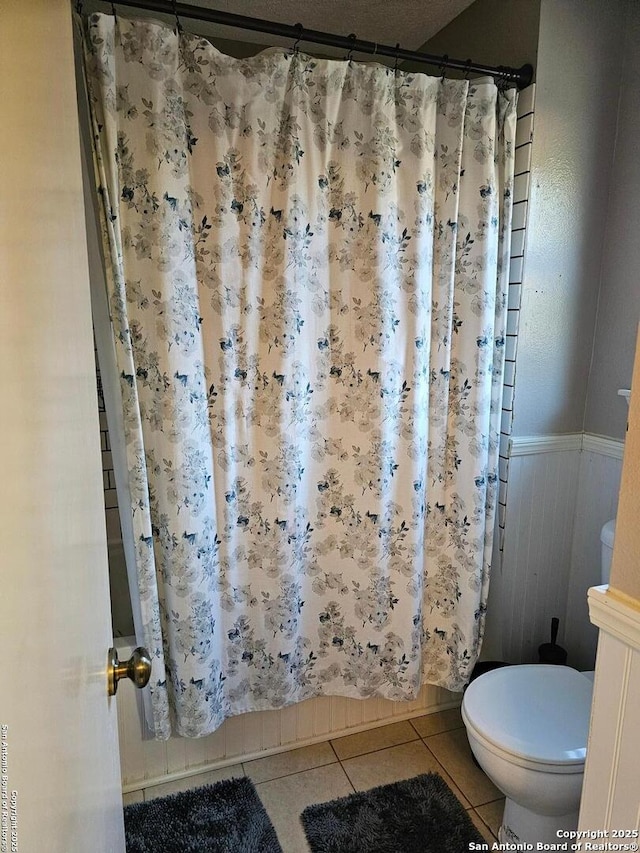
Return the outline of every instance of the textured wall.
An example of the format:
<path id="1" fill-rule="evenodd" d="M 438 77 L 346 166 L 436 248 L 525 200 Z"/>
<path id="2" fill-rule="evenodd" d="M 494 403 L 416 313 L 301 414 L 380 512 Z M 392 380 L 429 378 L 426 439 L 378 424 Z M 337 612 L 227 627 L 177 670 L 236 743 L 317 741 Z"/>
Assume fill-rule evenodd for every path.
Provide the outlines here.
<path id="1" fill-rule="evenodd" d="M 628 8 L 623 68 L 619 102 L 617 134 L 606 225 L 599 304 L 592 366 L 589 382 L 584 430 L 597 434 L 623 438 L 628 412 L 625 402 L 617 397 L 617 389 L 630 387 L 637 324 L 640 317 L 640 168 L 638 145 L 640 133 L 640 2 L 630 2 Z"/>
<path id="2" fill-rule="evenodd" d="M 542 0 L 536 95 L 536 127 L 532 155 L 532 182 L 528 244 L 524 275 L 519 334 L 513 432 L 517 436 L 582 431 L 594 331 L 615 132 L 626 0 Z"/>

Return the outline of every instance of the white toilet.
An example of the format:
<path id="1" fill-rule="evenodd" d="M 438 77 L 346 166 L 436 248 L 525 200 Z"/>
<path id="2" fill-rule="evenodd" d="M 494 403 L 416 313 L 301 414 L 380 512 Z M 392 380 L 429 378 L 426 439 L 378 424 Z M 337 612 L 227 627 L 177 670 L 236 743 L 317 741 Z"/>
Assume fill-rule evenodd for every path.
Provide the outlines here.
<path id="1" fill-rule="evenodd" d="M 471 748 L 479 764 L 506 797 L 505 811 L 498 837 L 501 842 L 517 843 L 558 842 L 557 831 L 577 829 L 589 724 L 593 682 L 593 673 L 582 674 L 571 667 L 533 664 L 510 666 L 492 670 L 474 680 L 466 690 L 462 705 L 462 715 Z M 608 583 L 615 525 L 615 519 L 602 527 L 602 583 Z"/>

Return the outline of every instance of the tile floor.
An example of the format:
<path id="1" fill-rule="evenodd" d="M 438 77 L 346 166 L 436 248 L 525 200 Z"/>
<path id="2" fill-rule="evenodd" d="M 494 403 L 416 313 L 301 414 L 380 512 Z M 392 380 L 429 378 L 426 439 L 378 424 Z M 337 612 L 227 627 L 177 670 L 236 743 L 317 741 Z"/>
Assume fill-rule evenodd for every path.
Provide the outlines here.
<path id="1" fill-rule="evenodd" d="M 455 709 L 392 724 L 310 746 L 204 773 L 182 780 L 149 787 L 123 795 L 125 804 L 142 801 L 244 774 L 252 779 L 278 834 L 284 853 L 304 853 L 309 850 L 298 817 L 306 806 L 427 772 L 439 772 L 467 811 L 472 821 L 486 840 L 493 843 L 501 821 L 504 800 L 499 790 L 473 762 L 459 710 Z"/>

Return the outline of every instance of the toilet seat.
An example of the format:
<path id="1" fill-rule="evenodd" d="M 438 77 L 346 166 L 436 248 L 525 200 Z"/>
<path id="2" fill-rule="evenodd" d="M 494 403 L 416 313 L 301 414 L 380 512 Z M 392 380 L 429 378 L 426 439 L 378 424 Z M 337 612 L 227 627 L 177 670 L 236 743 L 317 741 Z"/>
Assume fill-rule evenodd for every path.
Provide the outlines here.
<path id="1" fill-rule="evenodd" d="M 462 717 L 465 724 L 470 743 L 471 745 L 473 739 L 488 752 L 492 754 L 507 764 L 542 773 L 553 774 L 583 774 L 585 765 L 584 759 L 576 763 L 566 764 L 547 762 L 541 762 L 515 754 L 504 749 L 483 737 L 470 723 L 463 710 Z"/>
<path id="2" fill-rule="evenodd" d="M 584 769 L 593 685 L 589 679 L 577 671 L 568 667 L 548 665 L 519 665 L 493 670 L 479 677 L 468 686 L 463 699 L 462 714 L 466 726 L 491 752 L 514 764 L 545 772 L 582 773 Z"/>

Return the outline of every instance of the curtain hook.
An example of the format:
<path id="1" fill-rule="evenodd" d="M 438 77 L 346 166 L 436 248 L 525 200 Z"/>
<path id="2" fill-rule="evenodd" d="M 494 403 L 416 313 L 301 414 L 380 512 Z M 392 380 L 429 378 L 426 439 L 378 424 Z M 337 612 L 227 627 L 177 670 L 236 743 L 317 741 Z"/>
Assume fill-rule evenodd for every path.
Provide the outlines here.
<path id="1" fill-rule="evenodd" d="M 297 22 L 294 26 L 298 33 L 292 48 L 292 55 L 297 55 L 299 52 L 299 45 L 302 38 L 304 29 L 302 23 Z"/>
<path id="2" fill-rule="evenodd" d="M 443 54 L 442 61 L 440 65 L 441 75 L 441 82 L 444 82 L 449 58 L 447 54 Z"/>
<path id="3" fill-rule="evenodd" d="M 75 10 L 78 15 L 82 15 L 83 8 L 83 4 L 82 0 L 76 0 L 75 9 Z"/>
<path id="4" fill-rule="evenodd" d="M 349 49 L 346 58 L 348 62 L 352 62 L 352 56 L 355 42 L 357 38 L 356 33 L 351 33 L 347 38 L 352 41 L 352 45 Z"/>
<path id="5" fill-rule="evenodd" d="M 469 77 L 471 69 L 472 61 L 471 59 L 467 59 L 465 64 L 464 79 L 469 81 Z"/>
<path id="6" fill-rule="evenodd" d="M 175 28 L 176 35 L 181 35 L 183 31 L 181 23 L 178 14 L 177 9 L 177 5 L 176 0 L 172 0 L 173 13 L 175 17 L 175 24 L 176 30 Z"/>
<path id="7" fill-rule="evenodd" d="M 395 50 L 394 75 L 395 74 L 397 74 L 398 69 L 399 55 L 400 43 L 396 43 Z"/>

